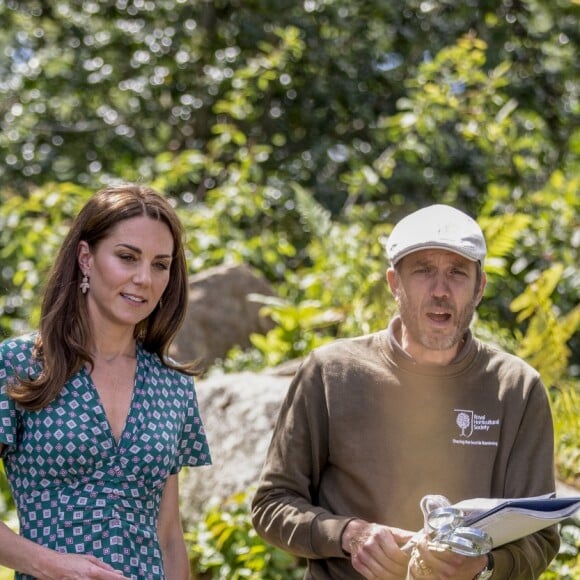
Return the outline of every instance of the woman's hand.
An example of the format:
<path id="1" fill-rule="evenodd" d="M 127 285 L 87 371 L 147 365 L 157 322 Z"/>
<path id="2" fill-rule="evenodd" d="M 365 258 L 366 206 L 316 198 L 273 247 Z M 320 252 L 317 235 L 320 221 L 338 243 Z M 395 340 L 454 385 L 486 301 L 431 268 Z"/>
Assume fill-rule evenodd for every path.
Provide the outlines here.
<path id="1" fill-rule="evenodd" d="M 121 572 L 117 571 L 111 566 L 90 555 L 63 554 L 54 552 L 55 556 L 50 558 L 50 562 L 47 562 L 46 569 L 36 573 L 38 578 L 42 580 L 128 580 Z"/>
<path id="2" fill-rule="evenodd" d="M 122 580 L 126 577 L 111 566 L 90 555 L 82 555 L 61 553 L 36 543 L 19 535 L 9 528 L 4 523 L 0 522 L 0 564 L 11 569 L 42 580 Z"/>

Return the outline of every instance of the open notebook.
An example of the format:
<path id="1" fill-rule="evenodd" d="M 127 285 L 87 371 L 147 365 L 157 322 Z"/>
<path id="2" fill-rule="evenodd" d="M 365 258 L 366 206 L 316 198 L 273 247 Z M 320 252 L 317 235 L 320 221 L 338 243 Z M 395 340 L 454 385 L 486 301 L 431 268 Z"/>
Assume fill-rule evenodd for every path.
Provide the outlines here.
<path id="1" fill-rule="evenodd" d="M 497 547 L 533 533 L 574 516 L 580 508 L 580 497 L 561 497 L 538 496 L 538 497 L 506 499 L 473 498 L 456 503 L 454 507 L 462 509 L 465 515 L 464 526 L 473 526 L 486 532 L 492 537 L 493 547 Z"/>

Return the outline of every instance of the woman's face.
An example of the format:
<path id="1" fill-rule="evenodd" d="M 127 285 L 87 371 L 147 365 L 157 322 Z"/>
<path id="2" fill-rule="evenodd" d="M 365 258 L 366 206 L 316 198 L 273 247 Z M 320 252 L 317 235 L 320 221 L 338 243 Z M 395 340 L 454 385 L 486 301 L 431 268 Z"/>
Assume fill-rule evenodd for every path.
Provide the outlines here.
<path id="1" fill-rule="evenodd" d="M 90 288 L 86 295 L 89 313 L 92 323 L 102 328 L 109 326 L 124 327 L 133 327 L 153 312 L 168 284 L 174 247 L 172 234 L 165 223 L 143 216 L 120 221 L 111 231 L 107 237 L 100 241 L 92 252 L 86 242 L 80 241 L 78 252 L 78 261 L 82 272 L 90 277 Z"/>

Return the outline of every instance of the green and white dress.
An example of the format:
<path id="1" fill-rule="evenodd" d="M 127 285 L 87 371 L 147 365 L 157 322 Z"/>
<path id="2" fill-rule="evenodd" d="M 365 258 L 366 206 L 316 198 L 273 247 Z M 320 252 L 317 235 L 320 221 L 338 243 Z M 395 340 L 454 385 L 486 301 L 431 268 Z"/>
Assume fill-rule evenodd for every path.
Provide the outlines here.
<path id="1" fill-rule="evenodd" d="M 97 391 L 88 372 L 83 368 L 64 385 L 58 398 L 40 411 L 25 411 L 6 396 L 6 386 L 14 375 L 33 376 L 40 369 L 32 357 L 33 335 L 7 340 L 0 344 L 0 443 L 5 445 L 2 457 L 11 489 L 18 511 L 21 536 L 60 552 L 94 555 L 130 578 L 160 580 L 165 578 L 157 533 L 157 525 L 160 501 L 167 478 L 184 467 L 211 464 L 210 453 L 199 411 L 192 378 L 165 366 L 158 357 L 139 347 L 133 396 L 124 431 L 118 443 L 114 438 Z M 30 579 L 27 575 L 16 573 L 17 580 Z"/>

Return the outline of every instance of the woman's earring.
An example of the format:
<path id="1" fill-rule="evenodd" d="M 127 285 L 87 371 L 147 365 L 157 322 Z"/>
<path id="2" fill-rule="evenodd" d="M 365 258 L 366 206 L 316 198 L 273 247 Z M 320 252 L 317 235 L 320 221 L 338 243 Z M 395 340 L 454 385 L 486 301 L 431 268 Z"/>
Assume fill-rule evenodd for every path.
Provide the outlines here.
<path id="1" fill-rule="evenodd" d="M 81 293 L 86 294 L 90 287 L 90 285 L 89 278 L 87 274 L 84 274 L 81 282 L 80 285 Z"/>

